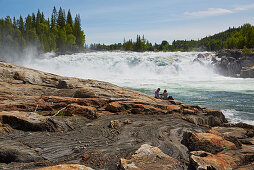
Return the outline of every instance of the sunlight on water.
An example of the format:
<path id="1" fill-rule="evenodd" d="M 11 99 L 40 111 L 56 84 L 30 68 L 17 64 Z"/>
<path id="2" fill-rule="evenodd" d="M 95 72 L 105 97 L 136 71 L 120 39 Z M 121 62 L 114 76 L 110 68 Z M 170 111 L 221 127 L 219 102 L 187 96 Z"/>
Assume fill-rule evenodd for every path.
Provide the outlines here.
<path id="1" fill-rule="evenodd" d="M 43 59 L 37 60 L 32 60 L 28 63 L 23 64 L 25 66 L 60 75 L 89 79 L 93 79 L 105 81 L 113 83 L 123 87 L 138 90 L 152 95 L 157 87 L 168 90 L 171 95 L 175 98 L 184 102 L 194 104 L 198 104 L 206 107 L 223 110 L 223 112 L 230 121 L 237 122 L 243 121 L 247 123 L 254 124 L 254 79 L 248 79 L 224 77 L 214 73 L 213 69 L 209 64 L 209 60 L 203 60 L 204 65 L 197 63 L 192 63 L 199 53 L 195 52 L 160 52 L 156 53 L 148 52 L 144 53 L 126 52 L 94 52 L 92 53 L 82 53 L 71 55 L 65 55 L 52 58 L 45 55 Z M 210 57 L 214 54 L 208 53 Z"/>

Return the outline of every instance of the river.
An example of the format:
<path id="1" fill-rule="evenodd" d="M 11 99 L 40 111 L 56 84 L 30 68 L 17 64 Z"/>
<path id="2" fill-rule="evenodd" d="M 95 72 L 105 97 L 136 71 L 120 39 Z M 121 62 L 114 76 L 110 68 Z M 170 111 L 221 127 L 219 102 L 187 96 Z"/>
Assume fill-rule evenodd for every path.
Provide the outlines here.
<path id="1" fill-rule="evenodd" d="M 92 79 L 110 82 L 119 86 L 140 91 L 152 95 L 159 86 L 162 90 L 167 89 L 168 93 L 178 100 L 191 104 L 196 104 L 213 109 L 221 109 L 230 122 L 244 122 L 254 125 L 254 79 L 232 78 L 219 75 L 215 73 L 208 60 L 203 60 L 204 64 L 192 62 L 200 52 L 147 52 L 143 53 L 129 52 L 92 52 L 90 53 L 81 53 L 70 55 L 64 55 L 56 57 L 50 57 L 47 53 L 39 59 L 30 59 L 22 63 L 24 66 L 60 75 L 88 79 Z M 208 58 L 214 55 L 213 53 L 202 52 L 208 55 Z"/>

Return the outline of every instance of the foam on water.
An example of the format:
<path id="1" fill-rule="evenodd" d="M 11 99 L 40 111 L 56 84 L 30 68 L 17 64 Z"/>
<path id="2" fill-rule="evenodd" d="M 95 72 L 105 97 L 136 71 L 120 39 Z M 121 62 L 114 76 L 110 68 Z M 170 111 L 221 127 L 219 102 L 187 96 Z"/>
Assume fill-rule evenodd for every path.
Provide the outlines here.
<path id="1" fill-rule="evenodd" d="M 39 59 L 34 59 L 22 65 L 29 67 L 64 76 L 68 76 L 89 79 L 93 79 L 105 81 L 113 83 L 123 87 L 138 90 L 152 95 L 157 86 L 168 90 L 175 98 L 183 101 L 189 103 L 197 104 L 216 109 L 222 109 L 227 118 L 234 122 L 244 121 L 254 125 L 254 110 L 253 106 L 254 100 L 254 79 L 231 78 L 217 75 L 209 64 L 210 60 L 202 60 L 206 64 L 202 65 L 193 61 L 199 53 L 195 52 L 160 52 L 156 53 L 150 52 L 143 53 L 127 52 L 95 52 L 91 53 L 82 53 L 71 55 L 64 55 L 53 58 L 45 55 Z M 214 54 L 210 53 L 210 57 Z"/>

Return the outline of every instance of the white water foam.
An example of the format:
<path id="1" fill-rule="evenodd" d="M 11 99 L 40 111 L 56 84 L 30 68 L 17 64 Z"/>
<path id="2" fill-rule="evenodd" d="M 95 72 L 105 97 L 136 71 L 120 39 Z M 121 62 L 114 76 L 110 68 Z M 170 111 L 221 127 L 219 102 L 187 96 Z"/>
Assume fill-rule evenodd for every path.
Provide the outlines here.
<path id="1" fill-rule="evenodd" d="M 27 62 L 22 65 L 36 69 L 64 76 L 76 77 L 80 78 L 101 80 L 113 83 L 123 87 L 135 89 L 143 91 L 151 95 L 158 86 L 164 89 L 169 89 L 170 93 L 174 94 L 176 98 L 183 100 L 185 102 L 190 102 L 195 103 L 195 100 L 199 104 L 213 108 L 223 109 L 225 115 L 232 121 L 236 122 L 243 121 L 253 124 L 254 120 L 254 110 L 253 106 L 254 100 L 254 79 L 246 79 L 225 77 L 215 73 L 213 69 L 209 64 L 210 61 L 203 59 L 204 65 L 193 61 L 200 52 L 147 52 L 143 53 L 129 52 L 93 52 L 91 53 L 82 53 L 70 55 L 64 55 L 56 57 L 51 57 L 52 54 L 45 54 L 38 59 L 27 60 Z M 208 54 L 208 58 L 215 54 L 205 52 L 202 54 Z M 248 115 L 247 117 L 243 115 Z"/>

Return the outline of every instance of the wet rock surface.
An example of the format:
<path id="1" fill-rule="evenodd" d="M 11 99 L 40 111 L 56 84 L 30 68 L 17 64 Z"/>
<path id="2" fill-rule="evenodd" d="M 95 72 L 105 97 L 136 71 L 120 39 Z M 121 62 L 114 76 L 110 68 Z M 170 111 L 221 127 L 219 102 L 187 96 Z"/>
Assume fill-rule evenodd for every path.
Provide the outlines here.
<path id="1" fill-rule="evenodd" d="M 1 62 L 0 64 L 0 169 L 31 169 L 42 168 L 55 169 L 59 168 L 66 169 L 76 168 L 85 169 L 90 167 L 94 169 L 184 169 L 196 169 L 200 167 L 207 169 L 211 168 L 220 169 L 252 167 L 254 159 L 254 127 L 246 124 L 229 124 L 221 111 L 211 110 L 173 100 L 161 100 L 142 93 L 121 88 L 115 85 L 100 81 L 63 77 Z"/>
<path id="2" fill-rule="evenodd" d="M 236 77 L 247 78 L 254 78 L 254 54 L 246 54 L 240 50 L 224 50 L 226 49 L 218 51 L 216 55 L 219 57 L 219 60 L 217 60 L 213 63 L 218 72 L 226 76 Z"/>

